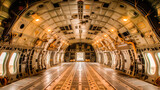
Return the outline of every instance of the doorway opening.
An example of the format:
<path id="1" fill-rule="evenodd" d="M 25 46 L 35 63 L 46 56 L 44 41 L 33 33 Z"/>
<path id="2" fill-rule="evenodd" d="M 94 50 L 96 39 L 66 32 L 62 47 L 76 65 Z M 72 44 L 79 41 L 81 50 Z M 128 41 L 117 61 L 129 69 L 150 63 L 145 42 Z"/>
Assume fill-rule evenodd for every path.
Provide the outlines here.
<path id="1" fill-rule="evenodd" d="M 77 52 L 76 55 L 76 60 L 79 61 L 84 61 L 85 59 L 85 53 L 83 52 Z"/>

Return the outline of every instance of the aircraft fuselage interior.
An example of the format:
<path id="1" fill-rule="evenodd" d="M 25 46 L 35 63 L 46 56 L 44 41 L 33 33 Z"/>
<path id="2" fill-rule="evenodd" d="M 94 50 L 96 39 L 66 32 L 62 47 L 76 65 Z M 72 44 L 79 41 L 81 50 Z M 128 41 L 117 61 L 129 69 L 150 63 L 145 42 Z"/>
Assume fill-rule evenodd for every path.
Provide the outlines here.
<path id="1" fill-rule="evenodd" d="M 73 90 L 160 90 L 160 0 L 0 0 L 0 90 Z"/>

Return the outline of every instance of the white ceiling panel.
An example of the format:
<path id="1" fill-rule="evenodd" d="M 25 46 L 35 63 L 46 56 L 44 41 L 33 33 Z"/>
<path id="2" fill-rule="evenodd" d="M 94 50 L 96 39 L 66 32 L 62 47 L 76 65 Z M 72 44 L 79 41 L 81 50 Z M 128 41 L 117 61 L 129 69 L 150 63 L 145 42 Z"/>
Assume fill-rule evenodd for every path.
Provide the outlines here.
<path id="1" fill-rule="evenodd" d="M 25 29 L 23 33 L 27 35 L 31 35 L 33 31 L 37 26 L 33 23 L 31 22 Z"/>
<path id="2" fill-rule="evenodd" d="M 124 26 L 128 29 L 130 29 L 134 27 L 134 24 L 131 22 L 126 25 Z"/>
<path id="3" fill-rule="evenodd" d="M 100 11 L 100 15 L 105 15 L 106 11 L 107 10 L 101 9 Z"/>
<path id="4" fill-rule="evenodd" d="M 68 22 L 66 23 L 71 24 L 71 21 L 69 20 L 66 21 Z"/>
<path id="5" fill-rule="evenodd" d="M 56 24 L 54 24 L 48 27 L 51 29 L 54 29 L 58 26 Z"/>
<path id="6" fill-rule="evenodd" d="M 47 20 L 51 18 L 52 17 L 48 14 L 50 13 L 45 13 L 40 16 L 45 20 Z"/>
<path id="7" fill-rule="evenodd" d="M 102 20 L 103 16 L 98 15 L 97 20 Z"/>
<path id="8" fill-rule="evenodd" d="M 43 23 L 39 26 L 44 29 L 45 29 L 49 26 L 47 22 Z"/>
<path id="9" fill-rule="evenodd" d="M 64 21 L 65 19 L 65 17 L 63 16 L 59 16 L 60 21 Z"/>
<path id="10" fill-rule="evenodd" d="M 23 31 L 27 26 L 30 22 L 26 19 L 23 17 L 21 17 L 14 26 L 12 30 L 16 31 L 17 32 L 23 32 Z M 22 27 L 23 26 L 23 28 L 19 28 Z"/>
<path id="11" fill-rule="evenodd" d="M 107 23 L 105 26 L 108 30 L 109 28 L 109 30 L 114 28 L 114 27 Z"/>
<path id="12" fill-rule="evenodd" d="M 65 9 L 64 14 L 69 15 L 67 14 L 71 14 L 72 13 L 68 10 L 66 10 Z"/>
<path id="13" fill-rule="evenodd" d="M 52 18 L 46 21 L 49 25 L 52 25 L 54 22 Z"/>
<path id="14" fill-rule="evenodd" d="M 125 27 L 122 28 L 118 30 L 121 34 L 122 33 L 127 31 Z"/>
<path id="15" fill-rule="evenodd" d="M 100 21 L 96 20 L 95 23 L 96 25 L 100 25 Z"/>
<path id="16" fill-rule="evenodd" d="M 110 3 L 108 8 L 111 9 L 115 9 L 118 3 L 119 2 L 112 2 Z"/>
<path id="17" fill-rule="evenodd" d="M 49 12 L 52 17 L 56 17 L 57 15 L 58 14 L 54 11 L 51 11 Z"/>
<path id="18" fill-rule="evenodd" d="M 77 14 L 78 12 L 78 10 L 74 9 L 75 10 L 71 10 L 71 14 Z"/>
<path id="19" fill-rule="evenodd" d="M 75 5 L 70 5 L 70 9 L 73 10 L 71 9 L 76 9 L 77 11 L 78 7 L 75 3 Z"/>
<path id="20" fill-rule="evenodd" d="M 105 16 L 111 17 L 111 16 L 114 12 L 110 10 L 107 10 Z"/>
<path id="21" fill-rule="evenodd" d="M 62 25 L 67 25 L 67 21 L 62 21 Z"/>
<path id="22" fill-rule="evenodd" d="M 40 36 L 38 35 L 44 30 L 42 28 L 38 27 L 33 31 L 33 36 L 36 37 Z"/>
<path id="23" fill-rule="evenodd" d="M 108 22 L 109 24 L 113 25 L 116 21 L 110 18 Z"/>
<path id="24" fill-rule="evenodd" d="M 63 15 L 63 13 L 61 9 L 57 9 L 56 12 L 58 15 Z"/>
<path id="25" fill-rule="evenodd" d="M 53 18 L 54 22 L 59 22 L 61 20 L 57 17 Z"/>
<path id="26" fill-rule="evenodd" d="M 49 10 L 53 10 L 54 8 L 52 3 L 50 2 L 44 4 L 47 8 Z"/>
<path id="27" fill-rule="evenodd" d="M 121 15 L 117 13 L 113 13 L 112 17 L 110 18 L 114 18 L 112 19 L 117 20 L 121 17 L 123 17 Z"/>
<path id="28" fill-rule="evenodd" d="M 117 28 L 117 29 L 122 27 L 124 25 L 122 25 L 118 22 L 115 21 L 113 25 L 113 26 Z"/>
<path id="29" fill-rule="evenodd" d="M 110 17 L 103 17 L 102 21 L 107 22 L 108 22 L 109 18 Z"/>
<path id="30" fill-rule="evenodd" d="M 104 22 L 100 22 L 100 25 L 103 26 L 107 23 Z"/>
<path id="31" fill-rule="evenodd" d="M 40 15 L 48 11 L 47 7 L 45 5 L 41 8 L 38 8 L 39 6 L 37 8 L 37 12 L 36 13 Z"/>
<path id="32" fill-rule="evenodd" d="M 59 26 L 63 26 L 62 22 L 57 22 L 56 25 Z"/>
<path id="33" fill-rule="evenodd" d="M 66 6 L 62 6 L 63 11 L 64 11 L 68 10 L 69 12 L 69 8 L 70 9 L 68 5 L 64 5 Z"/>

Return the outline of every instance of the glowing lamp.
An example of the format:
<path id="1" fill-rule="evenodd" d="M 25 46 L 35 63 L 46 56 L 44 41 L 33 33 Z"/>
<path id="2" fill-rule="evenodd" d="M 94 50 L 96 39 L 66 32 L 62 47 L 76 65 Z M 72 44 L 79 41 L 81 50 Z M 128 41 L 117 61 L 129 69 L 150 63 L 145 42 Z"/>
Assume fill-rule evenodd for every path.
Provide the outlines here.
<path id="1" fill-rule="evenodd" d="M 39 19 L 34 20 L 37 21 L 37 22 L 41 20 Z"/>
<path id="2" fill-rule="evenodd" d="M 114 31 L 114 29 L 111 29 L 111 31 Z"/>
<path id="3" fill-rule="evenodd" d="M 123 21 L 128 21 L 128 19 L 126 18 L 124 18 Z"/>
<path id="4" fill-rule="evenodd" d="M 52 31 L 50 30 L 52 29 L 48 29 L 48 32 Z"/>

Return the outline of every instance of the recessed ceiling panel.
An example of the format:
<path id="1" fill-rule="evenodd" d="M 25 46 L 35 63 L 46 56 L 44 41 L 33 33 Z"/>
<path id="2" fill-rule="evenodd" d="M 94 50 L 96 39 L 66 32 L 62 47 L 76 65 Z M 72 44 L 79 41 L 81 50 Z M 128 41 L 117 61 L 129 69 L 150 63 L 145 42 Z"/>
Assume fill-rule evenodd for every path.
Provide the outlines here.
<path id="1" fill-rule="evenodd" d="M 53 10 L 54 8 L 52 3 L 49 2 L 44 4 L 47 8 L 49 10 Z"/>
<path id="2" fill-rule="evenodd" d="M 30 22 L 30 23 L 25 29 L 23 33 L 27 35 L 32 35 L 33 30 L 37 27 L 34 23 Z"/>
<path id="3" fill-rule="evenodd" d="M 47 20 L 52 17 L 48 14 L 50 13 L 45 13 L 40 16 L 45 20 Z"/>
<path id="4" fill-rule="evenodd" d="M 39 26 L 44 29 L 45 29 L 49 26 L 47 22 L 44 23 Z"/>
<path id="5" fill-rule="evenodd" d="M 57 15 L 58 14 L 54 11 L 51 11 L 49 12 L 52 17 L 56 17 Z"/>
<path id="6" fill-rule="evenodd" d="M 54 22 L 52 18 L 46 21 L 49 25 L 52 25 Z"/>

